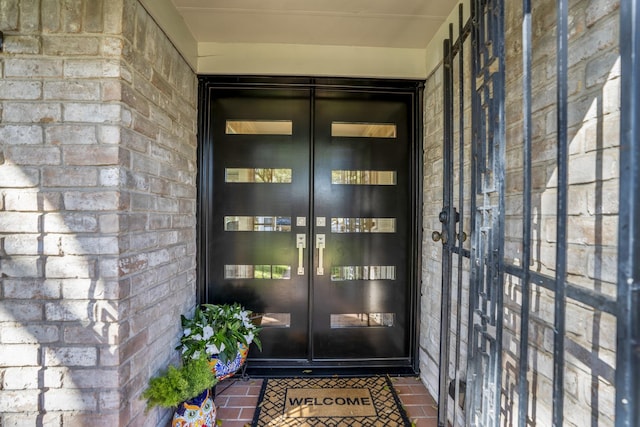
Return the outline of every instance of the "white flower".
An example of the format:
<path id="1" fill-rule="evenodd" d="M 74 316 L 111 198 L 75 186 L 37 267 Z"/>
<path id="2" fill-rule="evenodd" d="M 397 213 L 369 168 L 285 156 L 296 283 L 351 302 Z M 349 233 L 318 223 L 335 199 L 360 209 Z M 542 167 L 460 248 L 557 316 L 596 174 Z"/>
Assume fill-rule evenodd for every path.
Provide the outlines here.
<path id="1" fill-rule="evenodd" d="M 218 348 L 215 344 L 211 343 L 213 344 L 208 344 L 206 347 L 206 351 L 208 355 L 218 354 L 225 350 L 225 344 L 223 343 L 222 342 L 220 348 Z"/>
<path id="2" fill-rule="evenodd" d="M 246 335 L 244 335 L 245 341 L 246 339 L 247 344 L 249 344 L 253 341 L 254 337 L 254 336 L 253 332 L 250 332 Z"/>
<path id="3" fill-rule="evenodd" d="M 186 328 L 183 333 L 184 336 L 186 337 L 190 335 L 191 333 L 191 328 Z"/>
<path id="4" fill-rule="evenodd" d="M 253 322 L 249 319 L 246 319 L 244 322 L 244 327 L 249 330 L 253 330 L 257 328 L 256 327 Z"/>
<path id="5" fill-rule="evenodd" d="M 187 352 L 188 348 L 186 345 L 183 345 L 182 350 L 182 354 L 183 354 Z"/>
<path id="6" fill-rule="evenodd" d="M 193 355 L 192 354 L 192 359 L 198 359 L 200 356 L 200 351 L 195 351 Z"/>
<path id="7" fill-rule="evenodd" d="M 205 326 L 203 329 L 203 336 L 204 340 L 207 340 L 213 336 L 214 332 L 212 327 L 210 326 Z"/>
<path id="8" fill-rule="evenodd" d="M 252 329 L 253 327 L 253 325 L 246 311 L 243 311 L 242 314 L 242 319 L 243 325 L 245 328 Z"/>
<path id="9" fill-rule="evenodd" d="M 193 339 L 198 341 L 202 340 L 202 336 L 199 334 L 197 334 L 192 337 Z"/>

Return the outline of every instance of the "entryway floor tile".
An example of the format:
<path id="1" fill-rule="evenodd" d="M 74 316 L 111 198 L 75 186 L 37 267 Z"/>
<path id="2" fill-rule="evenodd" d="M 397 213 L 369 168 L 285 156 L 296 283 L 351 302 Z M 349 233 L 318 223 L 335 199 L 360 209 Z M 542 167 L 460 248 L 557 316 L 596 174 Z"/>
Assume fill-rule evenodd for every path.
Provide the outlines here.
<path id="1" fill-rule="evenodd" d="M 215 403 L 217 408 L 217 419 L 222 422 L 221 427 L 241 427 L 250 426 L 254 415 L 263 379 L 250 378 L 246 380 L 233 377 L 222 381 L 216 387 Z M 437 408 L 436 403 L 418 377 L 392 377 L 392 383 L 410 419 L 416 427 L 437 427 Z"/>

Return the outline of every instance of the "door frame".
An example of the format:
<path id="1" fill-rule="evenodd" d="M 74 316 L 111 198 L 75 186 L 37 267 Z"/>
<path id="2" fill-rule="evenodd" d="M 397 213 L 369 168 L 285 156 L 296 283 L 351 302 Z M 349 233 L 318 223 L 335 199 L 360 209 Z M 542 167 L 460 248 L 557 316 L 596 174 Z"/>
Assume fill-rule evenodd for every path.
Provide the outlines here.
<path id="1" fill-rule="evenodd" d="M 410 169 L 409 173 L 410 191 L 409 211 L 410 219 L 409 266 L 408 274 L 410 322 L 409 328 L 410 344 L 410 364 L 401 372 L 410 371 L 416 374 L 419 370 L 419 343 L 421 272 L 423 181 L 423 134 L 422 129 L 424 81 L 368 79 L 292 77 L 199 76 L 197 171 L 197 211 L 196 302 L 200 304 L 208 301 L 208 270 L 205 263 L 209 257 L 210 249 L 207 237 L 212 229 L 209 219 L 214 207 L 212 198 L 206 197 L 213 189 L 213 134 L 210 121 L 212 92 L 221 88 L 259 89 L 264 88 L 321 88 L 326 89 L 376 93 L 384 92 L 405 93 L 411 95 L 413 107 L 411 112 Z M 381 368 L 386 372 L 391 372 L 390 368 Z M 283 365 L 282 368 L 300 368 Z M 341 366 L 331 366 L 334 371 Z M 318 374 L 321 370 L 313 369 Z"/>

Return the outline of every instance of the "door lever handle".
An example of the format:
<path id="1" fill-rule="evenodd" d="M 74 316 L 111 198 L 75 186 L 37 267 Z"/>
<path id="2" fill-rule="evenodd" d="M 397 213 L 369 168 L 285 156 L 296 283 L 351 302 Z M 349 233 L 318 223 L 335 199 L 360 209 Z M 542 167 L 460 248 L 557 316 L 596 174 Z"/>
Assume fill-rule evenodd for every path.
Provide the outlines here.
<path id="1" fill-rule="evenodd" d="M 325 246 L 325 234 L 317 234 L 316 237 L 316 247 L 318 250 L 318 265 L 317 270 L 316 272 L 318 276 L 324 275 L 323 260 L 323 253 Z"/>
<path id="2" fill-rule="evenodd" d="M 297 275 L 304 275 L 304 271 L 303 254 L 304 248 L 306 248 L 306 234 L 296 234 L 296 247 L 298 250 L 298 264 Z"/>

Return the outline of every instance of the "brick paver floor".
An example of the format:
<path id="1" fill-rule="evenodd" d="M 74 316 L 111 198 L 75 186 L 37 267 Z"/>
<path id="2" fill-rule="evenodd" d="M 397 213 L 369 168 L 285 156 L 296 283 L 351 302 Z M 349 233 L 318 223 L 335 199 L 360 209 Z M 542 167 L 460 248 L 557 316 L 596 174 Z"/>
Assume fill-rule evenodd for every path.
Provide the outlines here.
<path id="1" fill-rule="evenodd" d="M 217 418 L 221 423 L 221 427 L 244 427 L 250 425 L 254 414 L 263 380 L 255 378 L 245 380 L 233 377 L 217 384 L 215 402 L 217 409 Z M 410 419 L 416 427 L 437 427 L 437 407 L 435 402 L 429 394 L 420 379 L 416 377 L 393 377 L 392 382 Z"/>

